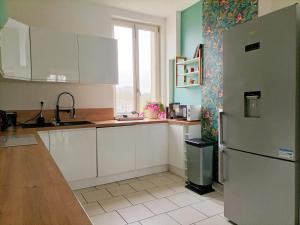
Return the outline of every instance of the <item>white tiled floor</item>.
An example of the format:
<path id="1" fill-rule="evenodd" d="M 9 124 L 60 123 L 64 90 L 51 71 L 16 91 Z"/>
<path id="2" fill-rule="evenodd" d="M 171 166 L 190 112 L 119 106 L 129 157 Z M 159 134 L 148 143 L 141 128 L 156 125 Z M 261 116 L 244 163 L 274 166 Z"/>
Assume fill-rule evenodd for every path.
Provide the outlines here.
<path id="1" fill-rule="evenodd" d="M 223 197 L 220 193 L 214 192 L 202 196 L 190 191 L 184 187 L 184 180 L 180 177 L 168 172 L 156 174 L 117 182 L 79 190 L 75 191 L 76 196 L 81 203 L 90 217 L 94 225 L 123 225 L 127 224 L 134 225 L 232 225 L 223 216 Z"/>

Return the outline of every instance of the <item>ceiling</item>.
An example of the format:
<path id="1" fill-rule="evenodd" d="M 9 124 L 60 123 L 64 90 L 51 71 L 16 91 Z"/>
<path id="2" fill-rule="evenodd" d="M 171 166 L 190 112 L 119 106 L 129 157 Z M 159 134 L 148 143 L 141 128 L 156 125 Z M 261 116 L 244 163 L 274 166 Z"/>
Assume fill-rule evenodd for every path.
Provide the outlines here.
<path id="1" fill-rule="evenodd" d="M 96 3 L 100 3 L 106 5 L 118 8 L 120 8 L 133 11 L 161 17 L 166 17 L 175 12 L 178 11 L 182 10 L 190 6 L 199 1 L 200 0 L 89 0 Z"/>

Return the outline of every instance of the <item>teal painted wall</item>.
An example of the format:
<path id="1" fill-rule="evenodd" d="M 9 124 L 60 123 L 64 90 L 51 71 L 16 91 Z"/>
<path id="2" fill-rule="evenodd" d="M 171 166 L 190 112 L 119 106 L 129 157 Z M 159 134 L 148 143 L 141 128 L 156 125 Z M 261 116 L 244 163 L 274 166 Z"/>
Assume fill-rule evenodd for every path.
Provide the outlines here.
<path id="1" fill-rule="evenodd" d="M 8 18 L 7 13 L 6 4 L 6 0 L 0 0 L 0 28 L 2 28 L 5 24 Z"/>
<path id="2" fill-rule="evenodd" d="M 199 2 L 184 10 L 181 14 L 181 55 L 190 58 L 192 58 L 194 54 L 196 48 L 199 43 L 203 43 L 203 27 L 202 23 L 203 15 L 203 9 L 202 11 L 203 5 L 201 0 Z M 201 87 L 191 87 L 189 88 L 174 88 L 174 101 L 183 104 L 191 104 L 195 105 L 197 104 L 201 104 Z"/>

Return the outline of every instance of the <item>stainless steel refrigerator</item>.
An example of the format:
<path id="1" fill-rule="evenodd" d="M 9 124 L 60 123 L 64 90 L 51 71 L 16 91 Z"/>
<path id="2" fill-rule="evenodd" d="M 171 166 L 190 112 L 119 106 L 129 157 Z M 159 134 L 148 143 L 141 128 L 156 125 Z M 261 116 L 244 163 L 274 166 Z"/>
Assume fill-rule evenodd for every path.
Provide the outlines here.
<path id="1" fill-rule="evenodd" d="M 300 40 L 299 35 L 300 29 L 299 25 L 300 7 L 296 4 L 254 20 L 237 26 L 225 32 L 224 39 L 224 108 L 221 119 L 220 130 L 221 134 L 220 178 L 224 185 L 224 215 L 233 222 L 240 225 L 292 225 L 299 224 L 299 148 L 300 134 L 299 130 L 300 92 L 299 67 L 300 63 L 299 50 Z"/>

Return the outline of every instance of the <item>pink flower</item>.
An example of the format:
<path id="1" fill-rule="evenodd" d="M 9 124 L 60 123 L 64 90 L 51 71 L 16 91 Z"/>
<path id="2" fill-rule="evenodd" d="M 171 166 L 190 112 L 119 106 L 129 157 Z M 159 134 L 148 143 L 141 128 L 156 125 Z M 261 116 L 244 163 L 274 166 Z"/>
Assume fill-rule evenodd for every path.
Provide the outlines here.
<path id="1" fill-rule="evenodd" d="M 212 32 L 210 25 L 207 29 L 207 33 L 212 33 Z"/>
<path id="2" fill-rule="evenodd" d="M 160 119 L 165 119 L 166 117 L 166 113 L 164 112 L 160 112 L 158 115 Z"/>
<path id="3" fill-rule="evenodd" d="M 236 18 L 236 23 L 240 23 L 243 18 L 242 14 L 240 13 L 239 13 Z"/>
<path id="4" fill-rule="evenodd" d="M 210 116 L 210 114 L 207 110 L 204 115 L 204 118 L 209 118 Z"/>

